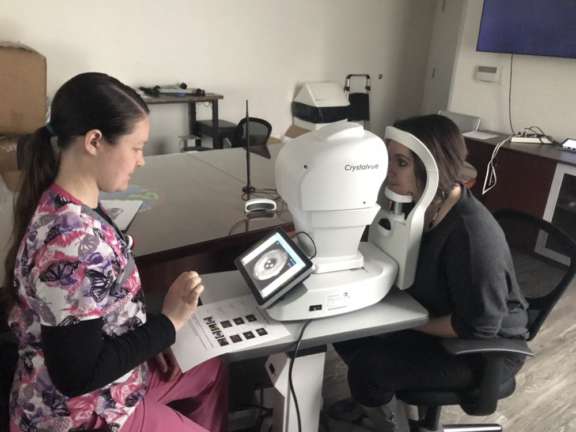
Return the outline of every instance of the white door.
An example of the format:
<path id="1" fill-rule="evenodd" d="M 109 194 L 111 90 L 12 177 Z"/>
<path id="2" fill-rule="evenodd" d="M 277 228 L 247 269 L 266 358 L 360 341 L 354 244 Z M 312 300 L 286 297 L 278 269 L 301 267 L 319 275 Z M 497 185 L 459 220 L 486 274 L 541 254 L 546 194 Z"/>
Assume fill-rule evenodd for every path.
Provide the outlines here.
<path id="1" fill-rule="evenodd" d="M 448 103 L 452 74 L 463 16 L 464 2 L 460 0 L 439 0 L 437 7 L 429 53 L 422 106 L 421 110 L 423 114 L 434 113 L 441 109 L 446 110 Z"/>

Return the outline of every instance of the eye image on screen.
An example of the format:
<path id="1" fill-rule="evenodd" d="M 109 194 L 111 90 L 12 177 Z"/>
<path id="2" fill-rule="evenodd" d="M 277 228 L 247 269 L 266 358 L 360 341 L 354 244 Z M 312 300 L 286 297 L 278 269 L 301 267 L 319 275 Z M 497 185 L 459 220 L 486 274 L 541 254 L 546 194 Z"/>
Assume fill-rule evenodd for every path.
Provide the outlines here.
<path id="1" fill-rule="evenodd" d="M 255 278 L 262 281 L 277 276 L 285 266 L 288 259 L 288 254 L 284 251 L 280 249 L 272 249 L 261 256 L 255 263 L 253 273 Z"/>
<path id="2" fill-rule="evenodd" d="M 288 271 L 295 263 L 294 259 L 288 253 L 280 242 L 275 241 L 266 248 L 266 249 L 259 253 L 246 265 L 246 271 L 250 274 L 251 278 L 260 291 L 265 295 L 267 288 L 271 282 L 276 280 Z"/>
<path id="3" fill-rule="evenodd" d="M 312 262 L 297 249 L 297 245 L 291 243 L 290 239 L 280 232 L 275 232 L 241 256 L 236 259 L 235 263 L 244 278 L 256 297 L 260 305 L 267 307 L 300 282 L 312 272 Z"/>

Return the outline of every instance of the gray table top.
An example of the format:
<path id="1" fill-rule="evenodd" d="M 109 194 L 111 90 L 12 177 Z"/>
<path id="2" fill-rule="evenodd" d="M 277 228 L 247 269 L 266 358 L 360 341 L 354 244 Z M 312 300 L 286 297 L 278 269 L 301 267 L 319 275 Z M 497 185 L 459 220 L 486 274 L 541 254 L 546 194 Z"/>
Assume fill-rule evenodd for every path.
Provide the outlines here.
<path id="1" fill-rule="evenodd" d="M 178 248 L 224 238 L 248 230 L 255 230 L 287 223 L 292 221 L 287 210 L 271 218 L 246 219 L 241 189 L 245 182 L 245 153 L 243 149 L 231 149 L 150 156 L 145 159 L 146 165 L 134 173 L 131 183 L 147 194 L 151 194 L 158 198 L 149 200 L 146 208 L 138 213 L 128 231 L 135 239 L 135 254 L 140 257 L 163 252 Z M 270 160 L 252 155 L 252 182 L 257 188 L 274 187 L 274 159 Z M 274 146 L 273 155 L 277 154 L 280 146 Z"/>
<path id="2" fill-rule="evenodd" d="M 233 177 L 243 184 L 246 182 L 246 173 L 245 150 L 242 148 L 231 148 L 224 151 L 207 151 L 195 153 L 196 158 Z M 251 177 L 251 181 L 254 186 L 258 188 L 275 188 L 274 175 L 274 162 L 283 144 L 274 144 L 268 146 L 272 159 L 267 159 L 253 153 L 250 155 Z"/>
<path id="3" fill-rule="evenodd" d="M 390 292 L 383 301 L 364 309 L 341 315 L 315 320 L 306 328 L 301 347 L 303 349 L 315 347 L 346 340 L 377 335 L 411 328 L 425 323 L 428 319 L 427 311 L 407 293 L 401 292 Z M 205 290 L 201 298 L 204 304 L 244 295 L 251 293 L 239 272 L 235 271 L 225 272 L 202 275 Z M 265 344 L 228 354 L 228 358 L 235 361 L 251 358 L 266 356 L 276 352 L 283 352 L 293 348 L 303 324 L 302 320 L 284 323 L 290 332 L 290 336 Z"/>

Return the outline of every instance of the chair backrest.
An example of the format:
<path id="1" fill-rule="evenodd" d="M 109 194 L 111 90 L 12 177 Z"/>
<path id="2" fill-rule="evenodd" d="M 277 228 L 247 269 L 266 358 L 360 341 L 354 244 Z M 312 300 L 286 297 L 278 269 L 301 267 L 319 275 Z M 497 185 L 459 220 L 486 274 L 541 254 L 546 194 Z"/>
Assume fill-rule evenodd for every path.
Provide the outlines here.
<path id="1" fill-rule="evenodd" d="M 496 211 L 494 215 L 504 232 L 511 250 L 520 287 L 529 304 L 528 315 L 529 340 L 534 338 L 548 315 L 564 292 L 575 279 L 576 269 L 576 243 L 568 234 L 548 222 L 528 214 L 514 210 L 503 209 Z"/>
<path id="2" fill-rule="evenodd" d="M 236 127 L 232 139 L 232 147 L 242 147 L 247 148 L 247 129 L 250 137 L 250 151 L 266 158 L 270 158 L 271 156 L 267 146 L 268 140 L 271 134 L 272 128 L 271 124 L 265 120 L 253 117 L 248 117 L 249 123 L 247 128 L 247 119 L 243 118 Z"/>
<path id="3" fill-rule="evenodd" d="M 479 117 L 470 115 L 441 110 L 439 110 L 438 114 L 448 118 L 454 122 L 458 127 L 461 133 L 467 132 L 474 131 L 478 130 L 481 121 Z"/>

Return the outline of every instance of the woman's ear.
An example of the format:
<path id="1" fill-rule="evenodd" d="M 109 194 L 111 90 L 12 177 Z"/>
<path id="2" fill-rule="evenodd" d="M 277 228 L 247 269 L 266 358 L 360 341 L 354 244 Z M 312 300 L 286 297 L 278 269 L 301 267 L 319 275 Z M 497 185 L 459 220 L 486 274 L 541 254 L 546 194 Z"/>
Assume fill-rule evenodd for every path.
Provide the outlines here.
<path id="1" fill-rule="evenodd" d="M 100 130 L 94 129 L 87 132 L 84 137 L 84 147 L 86 151 L 90 154 L 95 156 L 97 154 L 103 143 L 103 136 Z"/>

